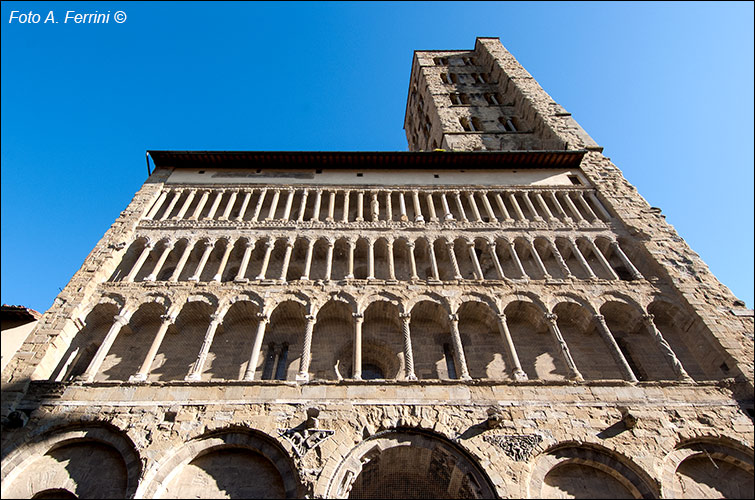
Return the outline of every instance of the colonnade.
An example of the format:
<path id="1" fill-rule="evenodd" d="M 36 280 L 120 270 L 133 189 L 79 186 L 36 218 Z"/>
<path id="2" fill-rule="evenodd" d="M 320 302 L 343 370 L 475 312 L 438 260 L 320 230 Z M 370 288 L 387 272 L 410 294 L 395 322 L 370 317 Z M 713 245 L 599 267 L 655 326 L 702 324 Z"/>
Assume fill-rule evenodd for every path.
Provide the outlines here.
<path id="1" fill-rule="evenodd" d="M 315 222 L 336 223 L 389 221 L 422 224 L 427 222 L 440 223 L 456 222 L 469 223 L 509 224 L 541 222 L 586 226 L 610 221 L 611 217 L 592 189 L 576 188 L 551 188 L 450 190 L 406 189 L 376 189 L 308 187 L 298 188 L 281 186 L 252 188 L 206 188 L 180 187 L 164 189 L 145 215 L 145 219 L 159 221 L 194 221 L 211 220 L 235 222 Z"/>

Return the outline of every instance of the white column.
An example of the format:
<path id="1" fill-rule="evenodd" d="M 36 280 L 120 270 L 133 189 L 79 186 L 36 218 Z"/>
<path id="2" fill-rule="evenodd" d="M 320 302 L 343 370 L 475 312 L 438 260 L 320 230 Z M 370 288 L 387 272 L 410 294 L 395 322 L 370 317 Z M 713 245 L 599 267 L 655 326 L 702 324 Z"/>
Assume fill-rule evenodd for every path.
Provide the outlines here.
<path id="1" fill-rule="evenodd" d="M 152 219 L 157 213 L 167 197 L 168 193 L 168 190 L 163 190 L 151 209 L 144 218 L 147 219 Z"/>
<path id="2" fill-rule="evenodd" d="M 436 281 L 440 281 L 439 273 L 436 256 L 434 250 L 434 242 L 427 239 L 426 240 L 428 247 L 428 252 L 430 259 L 432 272 L 433 274 L 433 279 Z"/>
<path id="3" fill-rule="evenodd" d="M 588 197 L 592 200 L 594 204 L 605 220 L 609 220 L 612 218 L 605 208 L 596 195 L 593 191 L 587 191 L 586 193 Z"/>
<path id="4" fill-rule="evenodd" d="M 447 221 L 452 221 L 455 219 L 450 211 L 450 210 L 446 195 L 446 193 L 441 193 L 441 198 L 442 204 L 444 211 L 444 220 Z"/>
<path id="5" fill-rule="evenodd" d="M 303 222 L 304 216 L 306 209 L 306 204 L 308 199 L 309 193 L 309 189 L 304 189 L 302 195 L 298 214 L 297 219 L 298 222 Z"/>
<path id="6" fill-rule="evenodd" d="M 300 368 L 296 378 L 298 382 L 307 382 L 309 379 L 309 373 L 308 373 L 311 357 L 311 348 L 313 328 L 316 321 L 316 317 L 312 315 L 306 315 L 305 317 L 306 321 L 305 332 L 303 343 L 302 354 L 300 360 Z"/>
<path id="7" fill-rule="evenodd" d="M 511 241 L 508 241 L 509 250 L 512 258 L 519 271 L 524 279 L 529 279 L 529 277 L 525 271 L 520 259 L 516 251 L 515 247 L 515 243 Z"/>
<path id="8" fill-rule="evenodd" d="M 207 241 L 206 245 L 202 256 L 195 272 L 192 276 L 187 279 L 190 281 L 199 281 L 202 272 L 211 252 L 213 250 L 215 243 L 214 241 Z"/>
<path id="9" fill-rule="evenodd" d="M 393 217 L 392 211 L 391 192 L 387 190 L 386 195 L 386 220 L 388 221 L 392 221 Z"/>
<path id="10" fill-rule="evenodd" d="M 578 247 L 577 243 L 572 238 L 566 238 L 572 248 L 572 251 L 588 274 L 589 279 L 597 279 L 597 277 L 594 273 L 583 255 Z"/>
<path id="11" fill-rule="evenodd" d="M 455 254 L 454 249 L 454 241 L 446 241 L 447 249 L 449 256 L 450 261 L 451 261 L 454 272 L 454 279 L 460 280 L 462 277 Z"/>
<path id="12" fill-rule="evenodd" d="M 374 251 L 374 240 L 370 238 L 366 241 L 368 241 L 368 273 L 367 280 L 373 280 L 377 278 L 375 278 Z"/>
<path id="13" fill-rule="evenodd" d="M 514 220 L 510 215 L 499 193 L 495 193 L 495 198 L 496 202 L 504 217 L 505 222 L 510 223 Z"/>
<path id="14" fill-rule="evenodd" d="M 478 208 L 472 192 L 466 192 L 467 199 L 472 209 L 473 214 L 476 222 L 483 222 Z"/>
<path id="15" fill-rule="evenodd" d="M 550 246 L 551 250 L 559 265 L 562 269 L 567 279 L 571 279 L 574 278 L 569 268 L 558 249 L 556 243 L 550 240 L 547 240 Z"/>
<path id="16" fill-rule="evenodd" d="M 264 280 L 267 269 L 269 262 L 272 250 L 273 250 L 274 244 L 271 240 L 266 240 L 264 244 L 265 246 L 265 254 L 263 260 L 261 269 L 259 275 L 255 278 L 258 280 Z"/>
<path id="17" fill-rule="evenodd" d="M 270 320 L 270 316 L 262 313 L 257 313 L 258 323 L 251 356 L 247 366 L 243 380 L 248 381 L 254 380 L 260 353 L 260 352 L 264 338 L 265 329 Z"/>
<path id="18" fill-rule="evenodd" d="M 489 200 L 487 196 L 487 192 L 481 192 L 480 194 L 482 201 L 491 223 L 498 223 L 498 219 L 495 215 Z"/>
<path id="19" fill-rule="evenodd" d="M 243 220 L 246 211 L 250 200 L 251 198 L 252 191 L 245 191 L 245 194 L 240 208 L 239 213 L 235 220 L 239 221 Z"/>
<path id="20" fill-rule="evenodd" d="M 590 216 L 593 220 L 594 221 L 600 221 L 600 220 L 589 205 L 587 203 L 583 197 L 582 192 L 577 192 L 577 198 L 578 202 L 582 205 L 585 210 Z"/>
<path id="21" fill-rule="evenodd" d="M 187 198 L 176 216 L 171 218 L 175 220 L 179 220 L 183 218 L 192 202 L 196 194 L 196 189 L 190 189 Z"/>
<path id="22" fill-rule="evenodd" d="M 569 195 L 569 192 L 565 192 L 563 195 L 565 201 L 570 210 L 572 211 L 578 224 L 582 223 L 583 224 L 587 222 L 577 208 L 572 199 Z"/>
<path id="23" fill-rule="evenodd" d="M 504 314 L 498 314 L 499 323 L 498 321 L 499 331 L 506 346 L 513 366 L 512 375 L 515 380 L 527 380 L 528 378 L 526 374 L 523 370 L 517 353 L 507 324 L 506 315 Z"/>
<path id="24" fill-rule="evenodd" d="M 286 281 L 286 277 L 294 244 L 294 241 L 287 240 L 286 244 L 286 248 L 283 261 L 280 278 L 279 279 L 284 282 Z"/>
<path id="25" fill-rule="evenodd" d="M 519 204 L 516 198 L 513 193 L 507 193 L 508 198 L 512 206 L 519 221 L 525 221 L 527 220 L 523 213 Z"/>
<path id="26" fill-rule="evenodd" d="M 155 281 L 162 267 L 170 252 L 174 247 L 175 243 L 172 241 L 167 241 L 159 258 L 153 270 L 150 275 L 145 278 L 144 277 L 144 281 Z"/>
<path id="27" fill-rule="evenodd" d="M 170 215 L 181 196 L 184 190 L 174 190 L 174 196 L 168 206 L 166 210 L 160 218 L 161 221 L 167 219 Z"/>
<path id="28" fill-rule="evenodd" d="M 214 314 L 210 316 L 211 321 L 206 332 L 205 337 L 196 361 L 192 367 L 189 373 L 185 378 L 186 381 L 197 381 L 201 380 L 201 376 L 207 356 L 216 332 L 217 328 L 222 320 L 221 316 L 217 314 Z"/>
<path id="29" fill-rule="evenodd" d="M 357 212 L 356 221 L 361 223 L 364 219 L 363 215 L 364 213 L 364 191 L 358 191 L 357 196 Z"/>
<path id="30" fill-rule="evenodd" d="M 321 205 L 322 197 L 322 190 L 318 189 L 317 188 L 315 198 L 315 203 L 313 208 L 313 212 L 312 221 L 319 221 L 319 217 Z"/>
<path id="31" fill-rule="evenodd" d="M 197 220 L 207 201 L 209 197 L 209 191 L 203 191 L 202 195 L 198 204 L 193 213 L 188 220 Z"/>
<path id="32" fill-rule="evenodd" d="M 232 241 L 228 236 L 220 238 L 226 241 L 224 253 L 221 259 L 217 272 L 211 280 L 215 282 L 220 282 L 222 278 L 222 275 L 227 264 L 228 259 L 233 249 L 234 245 Z"/>
<path id="33" fill-rule="evenodd" d="M 216 213 L 221 201 L 225 191 L 220 189 L 217 193 L 212 205 L 205 219 L 209 220 L 213 219 Z"/>
<path id="34" fill-rule="evenodd" d="M 347 243 L 349 248 L 348 263 L 348 271 L 345 279 L 354 279 L 354 252 L 356 244 L 354 240 L 348 238 Z"/>
<path id="35" fill-rule="evenodd" d="M 544 219 L 539 215 L 532 202 L 527 191 L 522 191 L 521 193 L 525 203 L 533 216 L 535 221 L 544 221 Z"/>
<path id="36" fill-rule="evenodd" d="M 358 380 L 362 380 L 362 326 L 364 318 L 362 313 L 352 313 L 355 321 L 353 361 L 353 379 Z"/>
<path id="37" fill-rule="evenodd" d="M 467 242 L 469 254 L 473 264 L 475 274 L 479 280 L 483 280 L 484 276 L 481 267 L 475 251 L 475 242 Z"/>
<path id="38" fill-rule="evenodd" d="M 465 380 L 470 380 L 471 378 L 469 374 L 458 327 L 458 323 L 459 319 L 457 314 L 450 314 L 449 316 L 451 328 L 452 339 L 456 353 L 457 363 L 461 373 L 460 379 Z"/>
<path id="39" fill-rule="evenodd" d="M 572 218 L 567 214 L 562 205 L 559 201 L 554 191 L 548 191 L 547 193 L 550 197 L 558 211 L 563 218 L 565 223 L 570 224 L 573 222 Z"/>
<path id="40" fill-rule="evenodd" d="M 172 282 L 176 282 L 179 278 L 182 271 L 189 257 L 192 250 L 196 244 L 196 241 L 188 240 L 181 256 L 172 275 L 171 276 L 168 281 Z"/>
<path id="41" fill-rule="evenodd" d="M 404 222 L 408 221 L 408 217 L 407 214 L 405 201 L 404 194 L 403 192 L 399 192 L 400 217 L 400 221 Z"/>
<path id="42" fill-rule="evenodd" d="M 459 190 L 454 192 L 454 197 L 457 204 L 461 218 L 462 222 L 468 222 L 462 203 L 462 202 Z"/>
<path id="43" fill-rule="evenodd" d="M 342 221 L 344 223 L 348 223 L 349 221 L 349 215 L 350 195 L 350 191 L 345 189 L 344 194 L 343 216 Z"/>
<path id="44" fill-rule="evenodd" d="M 558 343 L 570 373 L 570 378 L 578 381 L 582 381 L 584 380 L 581 374 L 578 370 L 572 358 L 567 345 L 557 325 L 557 315 L 550 313 L 546 313 L 544 317 L 549 329 L 556 339 Z"/>
<path id="45" fill-rule="evenodd" d="M 326 266 L 325 281 L 330 281 L 331 279 L 332 268 L 333 258 L 333 251 L 335 243 L 333 239 L 328 238 L 327 240 L 328 244 L 326 260 Z"/>
<path id="46" fill-rule="evenodd" d="M 410 264 L 411 272 L 410 280 L 414 281 L 419 279 L 417 272 L 416 262 L 414 254 L 415 243 L 411 241 L 408 241 L 407 244 L 408 251 Z"/>
<path id="47" fill-rule="evenodd" d="M 610 245 L 614 252 L 618 255 L 620 259 L 629 270 L 634 280 L 635 279 L 643 279 L 642 275 L 632 263 L 626 255 L 621 248 L 619 244 L 616 240 L 612 240 Z"/>
<path id="48" fill-rule="evenodd" d="M 301 278 L 302 281 L 308 281 L 311 268 L 312 258 L 313 254 L 313 250 L 316 240 L 312 239 L 308 239 L 308 246 L 305 260 L 305 264 L 304 273 Z"/>
<path id="49" fill-rule="evenodd" d="M 175 316 L 169 315 L 161 315 L 162 322 L 146 356 L 138 372 L 129 378 L 129 382 L 141 382 L 146 381 L 148 374 L 160 346 L 169 327 L 175 320 Z"/>
<path id="50" fill-rule="evenodd" d="M 555 217 L 546 203 L 540 192 L 534 192 L 534 196 L 543 209 L 548 218 L 550 222 L 555 222 L 559 220 Z"/>
<path id="51" fill-rule="evenodd" d="M 267 193 L 267 188 L 263 188 L 260 193 L 254 211 L 253 215 L 250 222 L 257 222 Z"/>
<path id="52" fill-rule="evenodd" d="M 245 250 L 237 275 L 234 279 L 234 282 L 246 282 L 249 280 L 245 276 L 250 258 L 253 249 L 256 243 L 247 239 L 245 246 Z"/>
<path id="53" fill-rule="evenodd" d="M 85 371 L 79 378 L 84 382 L 92 382 L 100 368 L 122 327 L 128 324 L 130 314 L 121 311 L 122 314 L 114 316 L 114 322 L 106 335 L 89 365 Z"/>
<path id="54" fill-rule="evenodd" d="M 431 222 L 438 222 L 438 218 L 436 212 L 433 200 L 432 193 L 428 192 L 427 194 L 426 192 L 426 200 L 429 212 Z"/>
<path id="55" fill-rule="evenodd" d="M 691 381 L 692 379 L 686 371 L 668 343 L 657 328 L 653 321 L 654 316 L 651 314 L 645 314 L 643 317 L 643 321 L 652 335 L 653 335 L 666 359 L 672 367 L 678 379 L 683 380 Z"/>
<path id="56" fill-rule="evenodd" d="M 334 220 L 334 213 L 336 193 L 335 191 L 330 191 L 329 193 L 328 214 L 326 218 L 326 222 L 333 222 Z"/>
<path id="57" fill-rule="evenodd" d="M 496 251 L 496 243 L 488 241 L 488 248 L 495 266 L 499 279 L 505 279 L 505 275 L 501 264 Z"/>
<path id="58" fill-rule="evenodd" d="M 273 195 L 273 199 L 271 200 L 271 204 L 268 213 L 268 215 L 265 220 L 272 220 L 275 218 L 275 214 L 279 200 L 280 196 L 280 190 L 275 188 Z"/>
<path id="59" fill-rule="evenodd" d="M 419 198 L 419 194 L 417 190 L 413 190 L 412 195 L 415 213 L 415 222 L 420 223 L 424 222 L 424 217 L 421 211 L 421 207 Z"/>
<path id="60" fill-rule="evenodd" d="M 407 380 L 417 380 L 414 370 L 413 355 L 411 342 L 410 325 L 411 317 L 410 313 L 400 313 L 399 316 L 402 322 L 402 330 L 404 342 L 404 353 L 405 375 Z"/>
<path id="61" fill-rule="evenodd" d="M 615 360 L 619 365 L 624 377 L 631 382 L 637 382 L 637 379 L 634 374 L 625 357 L 619 347 L 605 320 L 604 316 L 600 315 L 595 315 L 594 317 L 598 326 L 598 330 Z"/>
<path id="62" fill-rule="evenodd" d="M 125 282 L 132 282 L 144 263 L 152 249 L 154 248 L 155 244 L 153 241 L 148 241 L 138 259 L 127 276 L 122 280 Z"/>
<path id="63" fill-rule="evenodd" d="M 239 189 L 232 189 L 227 203 L 225 208 L 222 214 L 219 218 L 219 220 L 228 220 L 229 218 L 238 195 Z"/>
<path id="64" fill-rule="evenodd" d="M 387 243 L 387 255 L 389 276 L 389 280 L 394 281 L 396 280 L 395 273 L 394 254 L 393 250 L 394 240 L 390 239 Z"/>
<path id="65" fill-rule="evenodd" d="M 615 280 L 619 280 L 619 277 L 609 263 L 604 255 L 599 249 L 592 239 L 587 238 L 587 240 L 593 253 L 594 253 L 605 269 L 611 276 Z"/>
<path id="66" fill-rule="evenodd" d="M 283 220 L 288 221 L 290 217 L 291 208 L 292 208 L 293 199 L 295 192 L 293 189 L 289 189 L 287 193 L 288 194 L 286 202 L 284 209 Z"/>
<path id="67" fill-rule="evenodd" d="M 544 275 L 544 279 L 550 279 L 551 277 L 544 265 L 544 264 L 539 254 L 536 249 L 533 241 L 529 239 L 526 239 L 530 249 L 530 251 L 537 265 L 541 271 Z"/>

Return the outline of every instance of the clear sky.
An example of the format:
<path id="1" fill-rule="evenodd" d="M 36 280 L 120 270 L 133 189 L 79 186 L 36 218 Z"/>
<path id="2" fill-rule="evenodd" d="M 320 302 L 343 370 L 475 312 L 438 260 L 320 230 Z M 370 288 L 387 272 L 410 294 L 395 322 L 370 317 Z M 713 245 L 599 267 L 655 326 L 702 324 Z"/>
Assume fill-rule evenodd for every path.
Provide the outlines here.
<path id="1" fill-rule="evenodd" d="M 402 126 L 413 50 L 473 49 L 476 36 L 497 36 L 546 91 L 572 114 L 652 206 L 660 207 L 670 222 L 724 284 L 753 308 L 753 2 L 637 3 L 474 2 L 407 3 L 268 3 L 2 2 L 1 37 L 2 199 L 2 302 L 46 310 L 147 177 L 146 149 L 207 150 L 325 150 L 400 151 L 408 149 Z M 68 11 L 110 13 L 108 24 L 64 23 Z M 13 11 L 40 13 L 38 24 L 10 20 Z M 114 22 L 118 10 L 127 14 L 124 23 Z M 43 22 L 51 9 L 57 24 Z"/>

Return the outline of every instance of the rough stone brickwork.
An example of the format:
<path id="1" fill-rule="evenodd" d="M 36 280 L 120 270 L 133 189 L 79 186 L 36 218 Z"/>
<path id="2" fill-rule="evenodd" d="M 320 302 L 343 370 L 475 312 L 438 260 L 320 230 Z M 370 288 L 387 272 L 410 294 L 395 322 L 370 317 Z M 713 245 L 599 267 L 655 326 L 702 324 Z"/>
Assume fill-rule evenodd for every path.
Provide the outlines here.
<path id="1" fill-rule="evenodd" d="M 156 169 L 88 257 L 2 373 L 2 496 L 137 498 L 236 497 L 394 498 L 753 497 L 753 317 L 654 209 L 650 207 L 566 111 L 555 103 L 496 39 L 478 38 L 473 51 L 415 52 L 405 121 L 410 153 L 263 153 L 151 152 Z"/>

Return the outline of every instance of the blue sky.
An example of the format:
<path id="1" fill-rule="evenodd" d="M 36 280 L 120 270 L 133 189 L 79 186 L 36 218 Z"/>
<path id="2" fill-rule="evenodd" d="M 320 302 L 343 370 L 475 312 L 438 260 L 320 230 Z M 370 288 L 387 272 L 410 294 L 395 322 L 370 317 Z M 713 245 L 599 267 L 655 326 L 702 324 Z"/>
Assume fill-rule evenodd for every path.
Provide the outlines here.
<path id="1" fill-rule="evenodd" d="M 497 36 L 557 102 L 569 110 L 652 206 L 661 207 L 668 220 L 726 286 L 753 308 L 753 2 L 639 3 L 475 2 L 407 3 L 272 3 L 2 2 L 1 37 L 2 199 L 2 302 L 46 310 L 147 177 L 144 150 L 407 150 L 402 124 L 413 50 L 472 49 L 477 36 Z M 67 11 L 112 13 L 108 24 L 63 23 Z M 40 24 L 8 22 L 13 11 L 40 13 Z M 126 21 L 118 25 L 113 18 L 118 9 L 126 13 Z M 43 23 L 50 9 L 59 23 Z"/>

